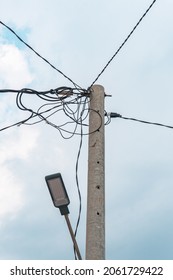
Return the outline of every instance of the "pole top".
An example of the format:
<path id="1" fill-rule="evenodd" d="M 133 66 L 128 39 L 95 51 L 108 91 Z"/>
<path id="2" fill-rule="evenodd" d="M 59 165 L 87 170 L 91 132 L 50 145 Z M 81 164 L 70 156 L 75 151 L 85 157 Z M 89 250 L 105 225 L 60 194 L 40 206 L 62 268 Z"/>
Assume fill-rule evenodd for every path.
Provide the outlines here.
<path id="1" fill-rule="evenodd" d="M 104 88 L 103 86 L 98 84 L 94 84 L 92 87 L 93 90 L 98 89 L 102 90 L 103 92 Z"/>

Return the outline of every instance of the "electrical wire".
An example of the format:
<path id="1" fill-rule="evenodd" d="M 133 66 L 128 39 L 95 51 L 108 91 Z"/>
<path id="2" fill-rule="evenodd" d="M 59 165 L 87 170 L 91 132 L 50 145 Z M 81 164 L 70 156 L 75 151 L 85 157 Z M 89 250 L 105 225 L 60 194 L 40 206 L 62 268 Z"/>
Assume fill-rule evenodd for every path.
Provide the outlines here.
<path id="1" fill-rule="evenodd" d="M 54 66 L 54 65 L 41 55 L 32 47 L 21 38 L 14 30 L 7 25 L 1 21 L 0 22 L 1 26 L 2 25 L 6 28 L 12 33 L 26 46 L 31 50 L 40 58 L 55 70 L 65 78 L 71 82 L 74 86 L 76 88 L 81 88 L 80 86 L 76 84 L 73 80 L 66 75 L 60 70 Z"/>
<path id="2" fill-rule="evenodd" d="M 120 118 L 122 119 L 134 121 L 146 124 L 152 125 L 159 126 L 171 129 L 173 129 L 173 126 L 168 125 L 156 122 L 152 122 L 138 119 L 134 118 L 125 117 L 117 113 L 105 113 L 105 117 L 106 115 L 109 119 L 109 124 L 112 117 L 113 118 Z"/>
<path id="3" fill-rule="evenodd" d="M 154 0 L 142 16 L 134 27 L 123 42 L 117 50 L 110 59 L 99 74 L 98 75 L 92 83 L 89 88 L 91 88 L 96 82 L 105 71 L 110 64 L 120 51 L 124 46 L 129 39 L 137 28 L 141 22 L 148 13 L 153 6 L 157 0 Z"/>
<path id="4" fill-rule="evenodd" d="M 78 193 L 79 201 L 79 209 L 77 221 L 76 225 L 75 232 L 74 231 L 75 237 L 76 237 L 80 221 L 82 208 L 82 200 L 80 188 L 79 182 L 78 171 L 79 165 L 79 161 L 81 153 L 82 146 L 83 142 L 83 135 L 82 122 L 81 125 L 81 135 L 80 140 L 79 147 L 77 155 L 76 164 L 76 184 Z M 77 259 L 75 248 L 74 246 L 74 251 L 75 259 Z"/>
<path id="5" fill-rule="evenodd" d="M 14 126 L 24 125 L 33 125 L 44 121 L 45 122 L 55 128 L 58 129 L 63 138 L 68 139 L 76 135 L 80 135 L 80 132 L 78 128 L 80 125 L 80 114 L 83 109 L 83 104 L 88 104 L 89 100 L 89 92 L 85 90 L 67 87 L 62 87 L 58 88 L 45 91 L 38 91 L 31 89 L 25 88 L 21 90 L 12 90 L 10 89 L 0 90 L 0 93 L 4 93 L 10 92 L 17 93 L 16 98 L 16 103 L 17 107 L 21 110 L 29 113 L 29 116 L 23 120 L 15 123 L 11 125 L 1 128 L 0 131 L 10 128 Z M 62 120 L 58 119 L 55 124 L 51 119 L 54 115 L 61 111 L 65 113 L 67 121 L 64 121 L 64 116 Z M 82 122 L 84 126 L 89 126 L 83 123 L 88 114 L 87 111 L 88 109 L 86 105 L 85 108 L 86 112 L 82 114 L 83 118 Z M 38 98 L 42 104 L 36 109 L 32 108 L 38 104 Z M 24 98 L 27 96 L 31 96 L 31 104 L 28 106 L 29 100 Z M 34 102 L 34 98 L 37 98 L 36 102 Z"/>
<path id="6" fill-rule="evenodd" d="M 16 100 L 16 104 L 19 109 L 25 112 L 29 112 L 29 116 L 23 120 L 2 128 L 0 128 L 0 131 L 16 126 L 25 125 L 34 125 L 39 123 L 44 122 L 49 125 L 58 130 L 61 135 L 64 139 L 69 139 L 76 135 L 81 135 L 80 127 L 82 122 L 83 129 L 88 127 L 87 119 L 90 111 L 89 104 L 89 100 L 90 92 L 86 90 L 79 89 L 67 87 L 62 87 L 58 88 L 45 91 L 38 91 L 31 89 L 26 88 L 19 90 L 8 90 L 10 92 L 17 92 Z M 56 118 L 56 122 L 52 117 L 56 114 L 61 112 L 63 112 L 65 117 L 61 118 Z M 100 127 L 102 124 L 102 119 L 99 112 L 93 110 L 100 118 Z M 42 103 L 39 107 L 34 109 L 32 107 L 37 105 L 39 99 Z M 29 102 L 28 97 L 26 101 L 25 99 L 26 96 L 31 96 L 31 106 L 28 105 Z M 83 135 L 89 135 L 88 130 L 87 132 L 83 131 Z M 1 93 L 8 91 L 6 90 L 0 90 Z M 34 103 L 34 98 L 38 99 Z M 94 133 L 94 131 L 89 133 Z"/>

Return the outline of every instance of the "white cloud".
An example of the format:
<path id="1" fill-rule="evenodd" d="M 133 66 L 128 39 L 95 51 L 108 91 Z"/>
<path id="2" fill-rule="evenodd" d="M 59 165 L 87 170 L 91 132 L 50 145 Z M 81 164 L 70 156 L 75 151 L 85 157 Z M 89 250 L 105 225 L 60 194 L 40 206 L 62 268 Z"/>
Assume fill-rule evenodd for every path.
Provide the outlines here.
<path id="1" fill-rule="evenodd" d="M 24 185 L 19 179 L 14 170 L 9 166 L 13 159 L 17 160 L 18 159 L 26 160 L 30 153 L 35 147 L 38 134 L 36 130 L 31 133 L 28 129 L 20 128 L 17 130 L 11 130 L 1 134 L 0 149 L 0 168 L 1 172 L 0 183 L 0 214 L 1 226 L 9 219 L 14 218 L 24 205 L 25 201 Z M 30 72 L 29 67 L 25 53 L 17 48 L 16 46 L 8 44 L 0 44 L 0 88 L 14 88 L 19 89 L 32 82 L 33 78 Z M 15 96 L 7 93 L 8 94 L 1 94 L 0 101 L 0 110 L 1 128 L 10 123 L 14 123 L 17 118 L 19 117 L 14 107 L 15 101 Z"/>
<path id="2" fill-rule="evenodd" d="M 11 136 L 5 139 L 4 137 L 4 143 L 1 142 L 0 153 L 1 153 L 1 157 L 0 162 L 5 162 L 6 160 L 10 160 L 14 158 L 18 159 L 27 160 L 32 150 L 36 147 L 38 135 L 39 135 L 38 130 L 34 129 L 32 129 L 32 130 L 27 127 L 20 128 L 17 129 L 19 130 L 11 132 L 8 136 Z"/>
<path id="3" fill-rule="evenodd" d="M 25 186 L 24 182 L 20 182 L 19 175 L 15 174 L 15 168 L 10 166 L 14 159 L 17 165 L 17 160 L 27 160 L 36 147 L 37 143 L 38 135 L 39 135 L 38 130 L 25 128 L 18 129 L 21 131 L 12 131 L 8 133 L 8 137 L 4 137 L 0 144 L 0 155 L 1 153 L 0 164 L 1 175 L 0 178 L 0 216 L 1 224 L 8 218 L 13 218 L 21 209 L 25 203 Z"/>
<path id="4" fill-rule="evenodd" d="M 0 165 L 1 172 L 0 185 L 0 206 L 1 204 L 0 211 L 0 226 L 8 219 L 14 218 L 19 211 L 23 207 L 25 199 L 24 193 L 20 181 L 16 179 L 16 176 L 4 165 Z"/>
<path id="5" fill-rule="evenodd" d="M 3 87 L 20 88 L 32 82 L 32 76 L 30 72 L 29 71 L 28 65 L 24 53 L 14 46 L 5 44 L 6 45 L 0 45 L 0 62 L 1 60 L 0 67 L 0 82 L 1 88 Z"/>

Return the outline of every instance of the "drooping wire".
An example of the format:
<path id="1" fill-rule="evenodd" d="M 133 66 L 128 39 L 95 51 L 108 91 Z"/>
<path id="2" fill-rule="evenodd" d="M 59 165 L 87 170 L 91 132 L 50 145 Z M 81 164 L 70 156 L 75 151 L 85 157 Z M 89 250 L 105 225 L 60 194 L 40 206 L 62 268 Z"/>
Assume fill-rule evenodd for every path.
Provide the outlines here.
<path id="1" fill-rule="evenodd" d="M 1 128 L 0 131 L 2 131 L 11 127 L 24 124 L 27 125 L 33 125 L 44 121 L 45 122 L 55 128 L 58 129 L 63 138 L 68 139 L 75 135 L 80 135 L 80 132 L 78 132 L 78 128 L 80 125 L 80 113 L 82 109 L 83 104 L 87 104 L 89 97 L 89 93 L 85 90 L 73 88 L 65 87 L 58 88 L 45 91 L 38 91 L 31 89 L 25 88 L 21 90 L 0 90 L 0 93 L 7 92 L 13 92 L 17 93 L 16 100 L 16 105 L 20 110 L 28 112 L 30 116 L 23 120 L 15 123 L 11 125 Z M 65 112 L 66 122 L 64 116 L 62 120 L 59 119 L 55 122 L 51 120 L 54 114 L 61 112 Z M 40 99 L 42 104 L 37 109 L 31 108 L 38 103 L 33 103 L 33 97 Z M 25 96 L 31 96 L 32 105 L 28 106 L 28 101 L 25 100 Z M 83 123 L 86 117 L 83 113 L 84 120 L 82 121 L 84 126 L 88 125 Z"/>
<path id="2" fill-rule="evenodd" d="M 25 112 L 29 112 L 29 116 L 23 120 L 15 123 L 11 125 L 1 128 L 0 131 L 10 128 L 14 126 L 27 125 L 34 125 L 39 123 L 44 122 L 49 125 L 58 130 L 61 135 L 64 139 L 69 139 L 75 135 L 81 135 L 80 127 L 82 122 L 83 129 L 88 128 L 88 124 L 87 119 L 90 111 L 89 106 L 89 98 L 90 94 L 89 90 L 80 89 L 65 87 L 58 88 L 45 91 L 38 91 L 31 89 L 25 88 L 21 90 L 17 91 L 16 104 L 19 109 Z M 44 103 L 36 109 L 31 108 L 37 104 L 33 102 L 34 96 L 41 100 Z M 59 112 L 63 112 L 65 117 L 67 121 L 64 119 L 56 118 L 56 121 L 50 119 Z M 25 105 L 26 101 L 24 99 L 25 96 L 32 96 L 32 102 L 32 106 L 28 105 L 28 99 L 27 101 L 27 105 Z M 83 131 L 83 135 L 88 135 L 89 133 Z M 98 114 L 101 119 L 99 112 L 92 110 L 97 114 Z M 7 90 L 0 90 L 1 93 Z M 94 131 L 90 132 L 90 133 L 94 133 L 98 128 Z"/>
<path id="3" fill-rule="evenodd" d="M 141 22 L 153 6 L 157 0 L 154 0 L 142 16 L 134 27 L 123 42 L 117 50 L 110 59 L 98 75 L 92 83 L 89 88 L 91 88 L 96 82 L 105 71 L 110 64 L 120 51 L 124 46 L 129 39 L 137 28 Z"/>
<path id="4" fill-rule="evenodd" d="M 106 113 L 105 114 L 109 119 L 109 123 L 110 123 L 111 118 L 120 118 L 122 119 L 129 120 L 142 123 L 152 125 L 164 127 L 166 128 L 173 129 L 173 126 L 168 125 L 156 122 L 152 122 L 138 119 L 134 118 L 125 117 L 117 113 L 109 113 L 111 114 Z"/>
<path id="5" fill-rule="evenodd" d="M 32 118 L 32 116 L 28 117 L 28 118 L 21 121 L 15 123 L 11 125 L 5 126 L 7 127 L 0 128 L 0 132 L 7 129 L 17 126 L 19 126 L 26 123 L 26 122 Z"/>
<path id="6" fill-rule="evenodd" d="M 75 88 L 81 88 L 80 86 L 76 84 L 73 80 L 66 75 L 60 70 L 56 67 L 54 65 L 41 55 L 32 47 L 21 38 L 14 30 L 7 25 L 1 21 L 0 20 L 0 24 L 7 28 L 10 32 L 14 34 L 19 40 L 31 50 L 40 58 L 49 65 L 60 74 L 63 76 L 73 84 Z"/>
<path id="7" fill-rule="evenodd" d="M 81 133 L 79 147 L 77 155 L 76 164 L 76 184 L 78 193 L 79 201 L 79 209 L 77 221 L 76 225 L 75 232 L 74 231 L 75 237 L 76 237 L 80 221 L 82 208 L 82 200 L 80 188 L 79 182 L 78 171 L 79 165 L 79 161 L 81 153 L 82 146 L 83 142 L 83 133 L 82 122 L 81 124 Z M 75 248 L 74 246 L 74 251 L 75 259 L 77 259 Z"/>

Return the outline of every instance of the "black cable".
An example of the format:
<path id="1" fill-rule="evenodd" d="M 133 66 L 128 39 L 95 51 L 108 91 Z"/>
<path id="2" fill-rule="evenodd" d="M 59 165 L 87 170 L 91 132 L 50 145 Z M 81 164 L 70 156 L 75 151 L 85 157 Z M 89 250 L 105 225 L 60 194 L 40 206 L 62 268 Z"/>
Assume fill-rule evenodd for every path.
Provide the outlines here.
<path id="1" fill-rule="evenodd" d="M 19 126 L 23 124 L 24 124 L 33 117 L 31 113 L 31 116 L 26 119 L 23 120 L 15 123 L 11 125 L 1 128 L 0 127 L 0 132 L 7 129 L 11 128 L 15 126 Z"/>
<path id="2" fill-rule="evenodd" d="M 105 113 L 105 115 L 110 117 L 111 118 L 120 118 L 122 119 L 134 121 L 146 124 L 159 126 L 167 128 L 173 129 L 173 126 L 162 124 L 160 123 L 147 121 L 134 118 L 125 117 L 117 113 L 109 113 L 111 114 Z"/>
<path id="3" fill-rule="evenodd" d="M 10 32 L 11 32 L 25 45 L 31 50 L 39 57 L 49 65 L 60 74 L 65 78 L 71 82 L 75 87 L 76 88 L 81 88 L 81 87 L 77 85 L 74 81 L 62 72 L 62 71 L 57 68 L 45 58 L 41 55 L 33 48 L 22 39 L 14 30 L 5 24 L 1 21 L 0 20 L 0 24 L 7 28 Z"/>
<path id="4" fill-rule="evenodd" d="M 18 93 L 18 90 L 8 89 L 2 89 L 1 88 L 0 93 L 5 93 L 9 92 L 14 93 Z"/>
<path id="5" fill-rule="evenodd" d="M 109 65 L 117 55 L 123 47 L 134 32 L 144 18 L 150 10 L 157 0 L 154 0 L 152 3 L 145 12 L 139 20 L 132 30 L 128 35 L 126 38 L 114 54 L 110 59 L 102 70 L 95 79 L 92 83 L 89 88 L 91 88 L 104 72 Z"/>
<path id="6" fill-rule="evenodd" d="M 167 128 L 173 129 L 173 126 L 171 126 L 159 123 L 146 121 L 133 118 L 121 117 L 121 118 L 126 120 L 130 120 L 143 123 L 153 125 L 159 126 Z"/>
<path id="7" fill-rule="evenodd" d="M 79 147 L 77 155 L 76 164 L 76 184 L 78 193 L 79 201 L 79 209 L 77 221 L 76 225 L 75 232 L 74 231 L 75 237 L 76 237 L 80 221 L 82 208 L 82 200 L 80 188 L 78 174 L 79 161 L 81 153 L 82 146 L 83 142 L 83 134 L 82 123 L 81 126 L 81 135 L 80 140 Z M 76 254 L 75 247 L 74 248 L 75 259 L 77 258 Z"/>
<path id="8" fill-rule="evenodd" d="M 77 131 L 81 124 L 80 119 L 82 115 L 82 126 L 84 127 L 88 127 L 88 123 L 84 123 L 88 116 L 89 112 L 89 98 L 90 92 L 84 89 L 79 89 L 67 87 L 61 87 L 45 91 L 37 91 L 33 89 L 25 88 L 21 90 L 5 89 L 0 91 L 2 93 L 10 92 L 17 93 L 16 102 L 17 107 L 21 110 L 29 113 L 29 117 L 21 121 L 11 125 L 5 127 L 1 129 L 1 131 L 10 128 L 14 126 L 23 124 L 28 125 L 32 125 L 37 124 L 44 121 L 44 122 L 58 130 L 61 135 L 64 139 L 69 139 L 76 135 L 81 135 L 81 131 Z M 55 114 L 63 111 L 68 120 L 66 122 L 63 117 L 63 123 L 56 124 L 61 121 L 57 118 L 56 123 L 52 122 L 50 118 Z M 39 98 L 43 103 L 38 109 L 34 109 L 31 107 L 36 106 L 37 102 L 33 102 L 33 98 Z M 25 101 L 25 95 L 32 96 L 32 105 L 29 109 L 28 101 L 28 97 Z M 88 132 L 86 133 L 83 132 L 83 135 L 88 135 Z M 71 129 L 66 129 L 69 125 Z M 100 116 L 98 112 L 94 112 L 96 113 Z"/>
<path id="9" fill-rule="evenodd" d="M 82 146 L 83 142 L 83 135 L 84 137 L 83 130 L 83 121 L 86 117 L 86 115 L 83 119 L 83 115 L 86 109 L 86 106 L 88 102 L 87 97 L 83 103 L 83 107 L 80 115 L 80 119 L 77 121 L 80 121 L 81 130 L 81 134 L 79 146 L 76 162 L 76 183 L 78 192 L 79 200 L 79 210 L 78 217 L 75 230 L 75 237 L 76 237 L 80 221 L 82 208 L 82 200 L 80 188 L 78 174 L 79 161 L 81 153 Z M 77 259 L 76 253 L 74 248 L 75 259 Z M 88 114 L 87 115 L 88 117 Z"/>

